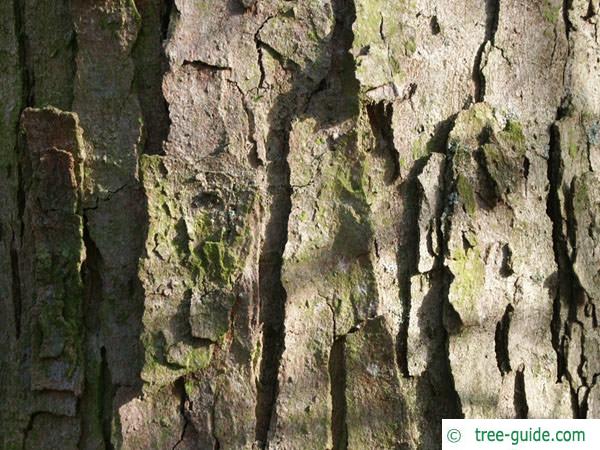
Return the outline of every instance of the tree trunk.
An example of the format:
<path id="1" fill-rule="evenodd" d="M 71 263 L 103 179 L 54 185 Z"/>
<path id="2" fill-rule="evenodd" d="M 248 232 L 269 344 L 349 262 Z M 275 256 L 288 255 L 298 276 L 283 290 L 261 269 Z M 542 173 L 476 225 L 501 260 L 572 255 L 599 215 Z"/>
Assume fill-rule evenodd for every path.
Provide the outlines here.
<path id="1" fill-rule="evenodd" d="M 442 418 L 600 418 L 600 332 L 596 308 L 600 301 L 600 54 L 597 0 L 3 0 L 0 6 L 0 202 L 0 449 L 73 449 L 439 449 Z"/>

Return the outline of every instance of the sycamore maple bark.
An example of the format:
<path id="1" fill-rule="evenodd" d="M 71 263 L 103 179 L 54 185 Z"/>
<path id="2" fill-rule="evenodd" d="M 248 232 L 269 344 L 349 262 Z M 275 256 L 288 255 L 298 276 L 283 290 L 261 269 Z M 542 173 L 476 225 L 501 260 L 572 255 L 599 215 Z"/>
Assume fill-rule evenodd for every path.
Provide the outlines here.
<path id="1" fill-rule="evenodd" d="M 600 417 L 600 337 L 596 307 L 600 299 L 600 50 L 597 0 L 5 0 L 0 5 L 0 394 L 0 449 L 439 449 L 442 417 L 509 418 Z"/>

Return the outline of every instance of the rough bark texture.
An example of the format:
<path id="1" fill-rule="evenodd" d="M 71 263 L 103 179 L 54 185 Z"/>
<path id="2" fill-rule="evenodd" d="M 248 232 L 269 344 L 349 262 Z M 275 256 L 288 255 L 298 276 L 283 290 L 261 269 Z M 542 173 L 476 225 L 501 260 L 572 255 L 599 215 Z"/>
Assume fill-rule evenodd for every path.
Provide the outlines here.
<path id="1" fill-rule="evenodd" d="M 3 0 L 0 4 L 0 449 L 199 449 L 439 449 L 442 418 L 600 417 L 600 332 L 597 309 L 600 304 L 600 82 L 599 0 Z"/>

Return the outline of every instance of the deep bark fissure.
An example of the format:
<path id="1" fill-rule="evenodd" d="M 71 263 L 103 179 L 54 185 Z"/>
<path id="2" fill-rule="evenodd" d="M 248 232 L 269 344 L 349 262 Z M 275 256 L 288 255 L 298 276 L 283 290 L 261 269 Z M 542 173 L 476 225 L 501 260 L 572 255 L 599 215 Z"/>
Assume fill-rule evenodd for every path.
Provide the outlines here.
<path id="1" fill-rule="evenodd" d="M 441 28 L 438 19 L 436 15 L 433 15 L 430 20 L 430 27 L 432 35 L 437 35 L 441 32 Z"/>
<path id="2" fill-rule="evenodd" d="M 260 77 L 257 90 L 263 89 L 266 77 L 266 73 L 263 61 L 264 56 L 263 53 L 264 49 L 263 45 L 264 45 L 260 39 L 260 33 L 264 27 L 274 16 L 268 16 L 263 22 L 260 26 L 255 33 L 253 37 L 258 58 L 257 61 L 260 73 Z"/>
<path id="3" fill-rule="evenodd" d="M 187 428 L 189 426 L 189 422 L 186 411 L 187 393 L 185 387 L 185 380 L 182 376 L 174 382 L 175 390 L 180 392 L 180 399 L 179 412 L 184 421 L 181 433 L 179 439 L 172 448 L 172 450 L 176 450 L 177 448 L 184 440 Z"/>
<path id="4" fill-rule="evenodd" d="M 445 321 L 449 314 L 453 312 L 458 316 L 449 301 L 449 296 L 451 280 L 453 276 L 448 267 L 443 267 L 440 275 L 442 286 L 442 303 L 439 314 L 439 322 L 444 325 L 442 328 L 442 339 L 444 355 L 443 362 L 440 363 L 441 373 L 441 378 L 446 384 L 445 388 L 447 395 L 449 418 L 464 418 L 464 414 L 462 408 L 461 399 L 455 387 L 455 375 L 452 370 L 450 355 L 450 332 L 445 325 Z M 440 260 L 447 250 L 443 249 Z M 457 374 L 458 377 L 464 374 Z"/>
<path id="5" fill-rule="evenodd" d="M 420 311 L 427 311 L 439 331 L 433 335 L 426 351 L 426 361 L 425 370 L 419 374 L 410 374 L 415 380 L 418 386 L 418 394 L 417 399 L 427 406 L 427 424 L 419 424 L 419 429 L 422 434 L 431 436 L 439 442 L 441 438 L 441 425 L 431 427 L 430 423 L 441 424 L 442 418 L 463 418 L 461 400 L 455 388 L 455 375 L 452 371 L 450 356 L 450 333 L 460 329 L 461 325 L 460 319 L 449 302 L 450 287 L 453 277 L 445 262 L 448 253 L 447 242 L 451 220 L 453 203 L 448 201 L 454 187 L 452 175 L 452 155 L 447 152 L 449 135 L 454 126 L 458 114 L 454 114 L 445 120 L 438 123 L 434 133 L 427 145 L 431 152 L 446 153 L 446 161 L 443 165 L 443 173 L 438 187 L 440 198 L 447 200 L 433 212 L 431 238 L 435 235 L 440 245 L 439 250 L 431 253 L 435 255 L 431 270 L 422 274 L 428 279 L 428 291 L 420 304 Z M 415 264 L 413 268 L 414 275 L 419 273 L 418 266 L 420 233 L 418 221 L 420 214 L 421 203 L 426 200 L 418 179 L 429 159 L 424 157 L 424 166 L 417 165 L 415 174 L 410 174 L 415 178 L 413 199 L 410 203 L 414 209 L 412 223 L 416 230 L 409 230 L 409 236 L 414 242 L 409 241 L 413 247 Z M 403 313 L 403 324 L 400 331 L 405 331 L 398 338 L 399 343 L 404 342 L 408 351 L 408 329 L 412 306 L 410 300 Z M 412 277 L 407 275 L 405 291 L 411 296 Z M 456 317 L 455 324 L 449 319 L 453 312 Z M 404 363 L 408 369 L 408 354 Z M 418 311 L 415 316 L 420 316 Z"/>
<path id="6" fill-rule="evenodd" d="M 401 187 L 401 195 L 405 206 L 401 223 L 407 224 L 410 228 L 403 230 L 403 234 L 398 251 L 398 275 L 400 291 L 400 299 L 402 306 L 402 317 L 397 337 L 396 352 L 397 363 L 402 375 L 406 378 L 411 377 L 408 361 L 408 335 L 411 306 L 411 279 L 418 271 L 419 247 L 420 232 L 418 220 L 422 195 L 418 185 L 418 177 L 426 163 L 425 158 L 415 163 L 415 164 Z"/>
<path id="7" fill-rule="evenodd" d="M 43 414 L 42 412 L 32 412 L 34 413 L 30 414 L 26 426 L 23 430 L 23 447 L 25 447 L 29 434 L 32 430 L 35 419 L 38 415 Z"/>
<path id="8" fill-rule="evenodd" d="M 170 27 L 173 13 L 177 11 L 175 3 L 175 0 L 163 0 L 163 7 L 161 12 L 160 23 L 160 28 L 162 41 L 165 41 L 169 36 Z"/>
<path id="9" fill-rule="evenodd" d="M 495 334 L 495 351 L 498 368 L 501 374 L 504 375 L 510 372 L 511 368 L 509 354 L 509 339 L 510 325 L 514 309 L 513 304 L 508 304 L 501 319 L 497 324 Z"/>
<path id="10" fill-rule="evenodd" d="M 102 344 L 101 331 L 101 310 L 103 299 L 102 294 L 103 290 L 102 276 L 103 264 L 100 252 L 90 235 L 88 220 L 84 209 L 83 222 L 83 241 L 85 252 L 85 259 L 81 267 L 81 276 L 84 288 L 84 298 L 83 307 L 85 327 L 85 347 L 86 351 L 85 380 L 85 386 L 82 396 L 79 401 L 82 418 L 82 430 L 80 442 L 84 442 L 86 432 L 90 429 L 99 428 L 101 432 L 101 437 L 104 448 L 108 450 L 112 449 L 111 437 L 112 405 L 114 392 L 110 375 L 110 369 L 106 356 L 106 350 Z M 93 405 L 97 403 L 97 409 Z"/>
<path id="11" fill-rule="evenodd" d="M 581 401 L 579 403 L 578 413 L 578 417 L 576 418 L 583 419 L 587 419 L 589 404 L 588 406 L 589 395 L 591 391 L 593 385 L 589 387 L 585 386 L 580 387 L 585 391 L 581 397 Z"/>
<path id="12" fill-rule="evenodd" d="M 455 125 L 458 113 L 440 123 L 437 129 L 437 144 L 446 156 L 446 162 L 443 171 L 442 184 L 439 188 L 441 197 L 444 201 L 444 205 L 436 221 L 436 231 L 440 245 L 440 250 L 436 258 L 435 266 L 440 268 L 438 284 L 440 293 L 439 322 L 442 326 L 443 361 L 436 370 L 441 372 L 442 378 L 437 378 L 447 384 L 443 388 L 447 396 L 448 410 L 455 419 L 464 417 L 460 396 L 456 390 L 450 355 L 450 335 L 459 331 L 463 326 L 461 318 L 450 302 L 450 289 L 454 276 L 444 260 L 449 253 L 447 236 L 450 236 L 454 210 L 457 206 L 453 201 L 449 201 L 456 192 L 456 180 L 454 174 L 454 163 L 455 149 L 449 145 L 449 137 Z"/>
<path id="13" fill-rule="evenodd" d="M 473 79 L 475 84 L 474 99 L 475 102 L 481 102 L 484 100 L 486 87 L 485 84 L 485 78 L 482 65 L 484 52 L 488 43 L 494 46 L 495 36 L 499 22 L 500 0 L 486 0 L 485 3 L 486 21 L 485 26 L 485 37 L 484 41 L 480 46 L 476 54 L 473 69 Z"/>
<path id="14" fill-rule="evenodd" d="M 514 390 L 514 395 L 513 400 L 515 411 L 515 418 L 520 419 L 526 419 L 528 416 L 529 407 L 528 407 L 526 395 L 525 377 L 524 374 L 525 368 L 522 364 L 517 370 L 515 375 Z"/>
<path id="15" fill-rule="evenodd" d="M 440 252 L 437 258 L 439 267 L 442 267 L 441 282 L 441 298 L 440 321 L 443 325 L 444 357 L 443 369 L 447 374 L 447 387 L 450 406 L 456 417 L 460 418 L 464 417 L 460 396 L 456 390 L 452 369 L 450 353 L 450 335 L 459 332 L 463 326 L 462 320 L 450 301 L 450 289 L 454 276 L 450 269 L 445 263 L 445 259 L 449 253 L 448 238 L 451 234 L 452 218 L 455 208 L 460 207 L 450 199 L 457 191 L 457 182 L 454 171 L 455 148 L 449 144 L 449 136 L 456 122 L 458 114 L 449 118 L 442 129 L 444 133 L 444 145 L 446 160 L 442 185 L 440 188 L 441 198 L 445 199 L 444 207 L 438 222 L 439 226 L 437 231 L 441 245 Z M 464 374 L 457 374 L 457 376 L 464 376 Z"/>
<path id="16" fill-rule="evenodd" d="M 287 227 L 292 205 L 289 167 L 287 163 L 287 156 L 289 149 L 289 136 L 292 118 L 287 117 L 283 132 L 280 134 L 282 146 L 276 162 L 267 155 L 267 177 L 270 179 L 284 177 L 284 186 L 269 185 L 272 204 L 269 212 L 270 218 L 265 228 L 263 247 L 259 260 L 260 321 L 263 325 L 262 355 L 257 396 L 256 415 L 256 441 L 266 446 L 270 426 L 275 407 L 278 385 L 277 379 L 284 347 L 285 331 L 284 327 L 285 307 L 287 296 L 281 277 L 283 254 L 287 240 Z"/>
<path id="17" fill-rule="evenodd" d="M 18 53 L 19 65 L 21 69 L 22 75 L 21 74 L 23 88 L 22 93 L 22 98 L 24 107 L 29 107 L 35 104 L 33 96 L 34 92 L 34 79 L 32 71 L 33 70 L 28 49 L 28 42 L 25 27 L 25 0 L 14 0 L 14 4 L 15 29 L 18 43 Z"/>
<path id="18" fill-rule="evenodd" d="M 585 354 L 585 343 L 584 324 L 578 322 L 573 323 L 581 328 L 581 333 L 579 345 L 580 345 L 580 360 L 579 364 L 577 368 L 577 373 L 583 385 L 583 387 L 587 388 L 588 382 L 586 374 L 587 358 Z"/>
<path id="19" fill-rule="evenodd" d="M 11 282 L 15 328 L 15 337 L 19 340 L 21 333 L 21 321 L 23 305 L 20 259 L 21 239 L 24 234 L 25 194 L 22 160 L 20 154 L 23 147 L 22 137 L 19 132 L 20 126 L 20 121 L 16 121 L 15 128 L 17 138 L 14 149 L 17 156 L 14 161 L 13 172 L 16 178 L 16 197 L 17 215 L 13 224 L 10 248 Z M 27 45 L 24 22 L 24 10 L 25 6 L 23 0 L 13 0 L 15 27 L 15 33 L 17 38 L 19 66 L 21 70 L 22 101 L 20 108 L 19 117 L 24 108 L 29 105 L 31 94 L 33 90 L 28 69 Z"/>
<path id="20" fill-rule="evenodd" d="M 400 194 L 405 205 L 404 216 L 401 222 L 405 224 L 409 224 L 409 228 L 403 231 L 398 251 L 398 265 L 399 269 L 398 276 L 402 306 L 402 317 L 397 338 L 396 351 L 398 367 L 405 378 L 411 376 L 408 366 L 408 335 L 411 307 L 411 279 L 418 271 L 420 230 L 418 223 L 423 193 L 419 186 L 418 177 L 426 165 L 429 158 L 422 158 L 415 163 L 400 188 Z M 436 125 L 434 132 L 427 144 L 428 149 L 433 152 L 444 152 L 447 145 L 449 135 L 453 127 L 457 114 L 454 114 Z M 449 217 L 443 214 L 435 219 L 436 227 L 433 232 L 437 234 L 438 241 L 444 243 L 443 217 Z M 432 274 L 437 268 L 442 267 L 445 253 L 444 249 L 436 256 Z M 442 198 L 446 198 L 448 194 L 446 190 L 447 180 L 444 180 L 443 186 L 440 186 Z M 443 278 L 433 277 L 436 281 Z M 440 311 L 445 307 L 440 304 Z M 435 213 L 441 214 L 442 210 Z"/>
<path id="21" fill-rule="evenodd" d="M 331 64 L 327 74 L 315 91 L 319 92 L 331 90 L 331 96 L 335 98 L 338 94 L 344 98 L 351 92 L 353 98 L 348 100 L 348 113 L 357 114 L 359 105 L 353 105 L 360 89 L 355 73 L 355 63 L 350 54 L 354 37 L 352 27 L 356 19 L 356 6 L 354 0 L 333 0 L 332 5 L 335 18 L 335 25 L 331 42 Z M 336 311 L 332 304 L 328 303 L 332 315 L 334 340 L 329 355 L 328 367 L 331 401 L 331 424 L 332 450 L 346 450 L 348 446 L 347 404 L 346 391 L 347 382 L 346 359 L 346 335 L 339 335 Z M 381 102 L 367 106 L 367 113 L 378 147 L 376 151 L 390 161 L 387 176 L 389 185 L 399 176 L 398 153 L 394 146 L 392 124 L 392 107 Z M 355 324 L 347 334 L 358 332 L 361 324 Z M 384 31 L 380 23 L 380 34 Z"/>
<path id="22" fill-rule="evenodd" d="M 372 131 L 376 139 L 376 152 L 381 155 L 386 159 L 386 166 L 385 181 L 388 185 L 392 183 L 399 177 L 400 171 L 400 155 L 394 144 L 392 124 L 393 114 L 392 105 L 381 102 L 376 103 L 367 104 L 367 111 Z"/>
<path id="23" fill-rule="evenodd" d="M 572 257 L 569 248 L 569 244 L 576 249 L 574 214 L 572 196 L 573 186 L 564 186 L 563 173 L 564 169 L 561 158 L 560 131 L 557 124 L 567 113 L 568 108 L 562 106 L 558 111 L 555 122 L 550 128 L 550 153 L 548 163 L 548 178 L 550 187 L 547 202 L 547 214 L 552 222 L 552 231 L 553 247 L 557 269 L 557 284 L 553 307 L 553 316 L 551 322 L 552 344 L 557 355 L 557 378 L 559 382 L 565 377 L 569 383 L 570 388 L 573 417 L 580 418 L 587 406 L 580 403 L 576 377 L 585 385 L 585 378 L 581 376 L 581 370 L 571 374 L 567 367 L 568 345 L 571 338 L 573 325 L 584 326 L 579 321 L 577 317 L 580 301 L 585 295 L 574 269 Z M 563 217 L 559 192 L 562 191 L 565 201 L 565 217 Z M 561 312 L 563 308 L 568 308 L 564 323 Z M 579 364 L 583 364 L 584 356 L 582 353 Z"/>
<path id="24" fill-rule="evenodd" d="M 71 48 L 71 56 L 70 65 L 71 63 L 70 95 L 68 107 L 69 111 L 73 109 L 73 105 L 75 94 L 75 81 L 77 74 L 77 56 L 79 51 L 77 35 L 74 25 L 73 17 L 70 16 L 73 27 L 71 38 L 69 45 Z"/>
<path id="25" fill-rule="evenodd" d="M 569 317 L 565 324 L 565 335 L 563 338 L 563 345 L 561 349 L 565 360 L 568 360 L 568 354 L 571 350 L 570 345 L 574 344 L 576 350 L 579 346 L 580 351 L 578 355 L 579 359 L 579 363 L 574 374 L 567 371 L 566 376 L 570 384 L 571 400 L 573 411 L 573 417 L 579 419 L 584 419 L 587 417 L 588 405 L 588 396 L 591 389 L 594 385 L 595 377 L 592 376 L 591 385 L 586 377 L 587 358 L 585 354 L 585 326 L 578 319 Z M 573 332 L 574 327 L 579 327 L 579 342 L 573 342 L 574 336 L 578 334 Z"/>
<path id="26" fill-rule="evenodd" d="M 220 442 L 216 433 L 216 422 L 215 413 L 216 405 L 218 398 L 218 393 L 215 393 L 211 407 L 210 414 L 211 432 L 214 444 L 212 450 L 220 450 L 221 446 Z"/>
<path id="27" fill-rule="evenodd" d="M 22 300 L 20 270 L 19 263 L 17 238 L 13 230 L 10 254 L 12 289 L 12 293 L 15 327 L 15 335 L 16 339 L 19 339 L 21 334 L 21 321 L 23 301 Z"/>
<path id="28" fill-rule="evenodd" d="M 596 15 L 596 13 L 593 0 L 589 0 L 588 3 L 588 7 L 585 16 L 584 16 L 581 18 L 587 21 L 588 21 Z"/>
<path id="29" fill-rule="evenodd" d="M 287 241 L 287 228 L 292 206 L 291 197 L 293 189 L 290 183 L 290 169 L 287 159 L 289 151 L 289 138 L 294 118 L 307 115 L 313 95 L 331 86 L 325 80 L 342 78 L 342 85 L 333 89 L 346 88 L 343 84 L 346 80 L 341 75 L 350 68 L 347 61 L 352 43 L 351 25 L 355 19 L 355 11 L 353 2 L 345 0 L 335 0 L 333 4 L 335 23 L 331 41 L 332 62 L 329 72 L 320 80 L 311 80 L 301 72 L 295 75 L 292 88 L 285 94 L 281 94 L 270 111 L 271 129 L 267 141 L 267 155 L 265 163 L 271 201 L 268 221 L 264 234 L 265 238 L 259 261 L 260 311 L 260 321 L 263 327 L 263 338 L 261 363 L 257 397 L 255 438 L 259 445 L 265 446 L 269 436 L 269 431 L 277 418 L 275 410 L 278 390 L 278 375 L 285 344 L 285 312 L 287 296 L 281 278 L 283 255 Z M 272 52 L 285 70 L 296 71 L 301 69 L 294 61 L 287 60 L 259 39 L 260 30 L 272 17 L 268 17 L 255 35 L 259 56 L 262 77 L 259 87 L 264 83 L 265 72 L 262 66 L 262 50 L 266 49 Z M 281 180 L 274 184 L 272 180 Z M 352 63 L 351 68 L 353 73 L 354 67 Z"/>
<path id="30" fill-rule="evenodd" d="M 184 60 L 181 66 L 190 66 L 200 71 L 210 71 L 214 72 L 225 71 L 232 71 L 231 67 L 214 65 L 198 60 L 191 61 L 189 60 Z"/>
<path id="31" fill-rule="evenodd" d="M 141 26 L 131 55 L 134 66 L 134 77 L 133 82 L 142 113 L 144 127 L 143 146 L 143 153 L 164 155 L 163 146 L 168 137 L 171 124 L 168 105 L 162 90 L 162 81 L 168 70 L 169 66 L 163 43 L 167 36 L 172 12 L 174 7 L 174 0 L 163 0 L 159 2 L 146 2 L 140 4 L 139 11 L 142 17 Z"/>
<path id="32" fill-rule="evenodd" d="M 565 31 L 567 39 L 569 39 L 570 33 L 574 28 L 573 24 L 572 23 L 569 18 L 569 11 L 572 5 L 572 0 L 563 0 L 562 11 L 562 15 L 565 26 Z"/>
<path id="33" fill-rule="evenodd" d="M 332 403 L 331 420 L 332 450 L 346 450 L 348 446 L 348 438 L 346 418 L 346 394 L 345 396 L 346 383 L 345 346 L 346 336 L 340 336 L 335 339 L 330 351 L 328 368 L 330 381 L 331 399 Z"/>
<path id="34" fill-rule="evenodd" d="M 101 359 L 100 374 L 101 397 L 99 407 L 99 415 L 101 419 L 102 433 L 106 450 L 114 450 L 115 448 L 112 442 L 113 401 L 115 389 L 112 383 L 110 367 L 107 360 L 105 347 L 103 345 L 100 350 Z"/>
<path id="35" fill-rule="evenodd" d="M 561 335 L 563 328 L 566 324 L 562 323 L 561 314 L 562 304 L 568 306 L 572 303 L 574 279 L 574 274 L 569 255 L 567 239 L 563 232 L 563 220 L 560 203 L 559 192 L 562 188 L 562 170 L 559 131 L 555 123 L 550 129 L 550 138 L 548 166 L 549 191 L 547 199 L 547 213 L 552 223 L 552 235 L 554 255 L 557 268 L 557 284 L 553 307 L 553 317 L 551 323 L 552 344 L 557 356 L 557 379 L 561 380 L 566 371 L 566 363 L 562 350 Z M 559 114 L 556 121 L 561 120 Z"/>

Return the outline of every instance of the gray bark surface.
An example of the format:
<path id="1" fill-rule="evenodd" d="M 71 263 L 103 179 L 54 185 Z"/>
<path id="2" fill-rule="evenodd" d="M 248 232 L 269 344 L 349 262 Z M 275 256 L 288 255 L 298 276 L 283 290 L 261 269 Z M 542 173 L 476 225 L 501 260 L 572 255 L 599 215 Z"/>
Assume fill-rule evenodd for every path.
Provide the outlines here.
<path id="1" fill-rule="evenodd" d="M 3 0 L 0 11 L 0 449 L 339 450 L 441 448 L 441 418 L 600 418 L 600 331 L 596 307 L 600 304 L 600 83 L 599 0 Z"/>

